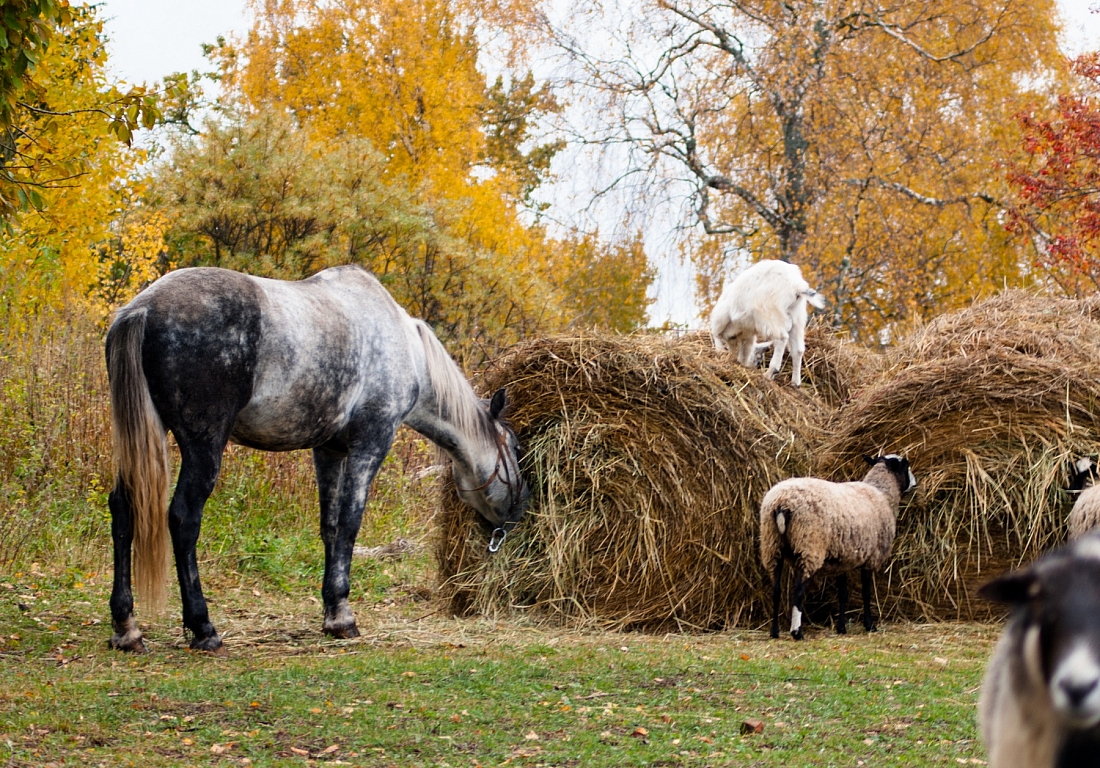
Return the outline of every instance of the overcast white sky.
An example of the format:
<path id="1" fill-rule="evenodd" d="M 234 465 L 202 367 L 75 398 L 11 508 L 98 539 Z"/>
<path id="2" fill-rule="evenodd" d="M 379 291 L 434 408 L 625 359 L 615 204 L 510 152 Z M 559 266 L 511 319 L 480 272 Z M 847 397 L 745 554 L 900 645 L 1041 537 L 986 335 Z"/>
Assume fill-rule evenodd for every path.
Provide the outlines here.
<path id="1" fill-rule="evenodd" d="M 246 30 L 245 0 L 102 0 L 111 56 L 110 60 L 115 77 L 132 84 L 154 81 L 170 73 L 206 68 L 207 64 L 201 53 L 201 44 L 214 42 L 218 36 Z M 690 270 L 667 257 L 658 264 L 659 272 L 655 287 L 655 302 L 650 311 L 651 322 L 658 325 L 667 319 L 692 326 L 699 325 Z M 1059 0 L 1065 22 L 1064 47 L 1068 56 L 1100 48 L 1100 14 L 1092 11 L 1100 8 L 1100 0 Z"/>

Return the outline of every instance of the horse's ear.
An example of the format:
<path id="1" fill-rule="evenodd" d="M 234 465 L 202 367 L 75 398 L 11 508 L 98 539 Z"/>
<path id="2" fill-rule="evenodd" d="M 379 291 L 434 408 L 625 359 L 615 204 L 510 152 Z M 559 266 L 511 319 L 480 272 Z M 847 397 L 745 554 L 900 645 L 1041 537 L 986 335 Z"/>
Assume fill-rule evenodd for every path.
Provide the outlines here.
<path id="1" fill-rule="evenodd" d="M 869 465 L 873 466 L 876 462 L 876 458 L 866 454 L 863 454 L 862 457 L 865 462 Z"/>
<path id="2" fill-rule="evenodd" d="M 499 388 L 494 394 L 491 399 L 489 406 L 489 414 L 491 418 L 495 419 L 499 418 L 507 406 L 507 398 L 504 388 Z"/>

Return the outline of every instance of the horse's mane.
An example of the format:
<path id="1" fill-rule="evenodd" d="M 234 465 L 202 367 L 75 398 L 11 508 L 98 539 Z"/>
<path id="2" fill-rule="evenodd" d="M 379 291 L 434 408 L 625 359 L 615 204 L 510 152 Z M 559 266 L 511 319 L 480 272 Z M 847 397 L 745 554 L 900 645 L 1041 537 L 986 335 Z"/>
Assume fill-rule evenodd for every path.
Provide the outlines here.
<path id="1" fill-rule="evenodd" d="M 427 371 L 440 416 L 454 425 L 456 429 L 471 437 L 479 437 L 491 442 L 495 440 L 495 433 L 490 420 L 478 397 L 461 369 L 454 361 L 428 325 L 423 320 L 414 320 L 416 327 L 424 346 Z"/>

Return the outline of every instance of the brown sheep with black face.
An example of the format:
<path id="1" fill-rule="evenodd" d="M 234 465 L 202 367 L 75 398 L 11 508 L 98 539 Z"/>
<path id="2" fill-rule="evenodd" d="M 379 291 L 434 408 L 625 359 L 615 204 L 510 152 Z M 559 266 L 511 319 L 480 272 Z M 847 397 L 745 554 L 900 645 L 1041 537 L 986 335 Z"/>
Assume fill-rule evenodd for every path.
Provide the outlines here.
<path id="1" fill-rule="evenodd" d="M 863 622 L 867 632 L 874 629 L 870 605 L 871 573 L 882 568 L 889 556 L 896 529 L 896 515 L 902 494 L 916 487 L 916 482 L 907 460 L 894 454 L 864 458 L 872 466 L 861 482 L 836 483 L 816 478 L 792 478 L 778 483 L 763 498 L 760 515 L 760 552 L 763 565 L 773 576 L 773 605 L 771 637 L 779 637 L 778 617 L 783 560 L 792 559 L 795 565 L 794 605 L 792 609 L 791 635 L 797 640 L 802 639 L 803 602 L 809 580 L 817 574 L 837 575 L 839 610 L 836 627 L 838 633 L 846 633 L 844 616 L 847 608 L 847 573 L 857 568 L 861 570 L 864 607 Z"/>

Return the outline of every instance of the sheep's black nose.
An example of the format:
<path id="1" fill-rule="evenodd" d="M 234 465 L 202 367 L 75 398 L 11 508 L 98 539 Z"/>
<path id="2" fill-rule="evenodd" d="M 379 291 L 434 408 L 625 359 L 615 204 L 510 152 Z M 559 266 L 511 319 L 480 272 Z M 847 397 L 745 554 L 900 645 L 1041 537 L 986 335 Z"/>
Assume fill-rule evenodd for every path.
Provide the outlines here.
<path id="1" fill-rule="evenodd" d="M 1078 681 L 1064 680 L 1059 683 L 1069 702 L 1075 708 L 1080 706 L 1088 695 L 1097 687 L 1098 679 L 1094 678 L 1089 681 Z"/>

